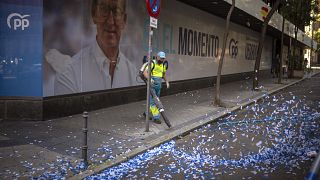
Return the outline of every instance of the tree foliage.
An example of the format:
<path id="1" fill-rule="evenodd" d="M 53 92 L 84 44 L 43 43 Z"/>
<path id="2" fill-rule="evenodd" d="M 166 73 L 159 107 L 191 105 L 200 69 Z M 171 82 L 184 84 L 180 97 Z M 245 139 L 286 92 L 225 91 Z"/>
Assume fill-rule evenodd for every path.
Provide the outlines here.
<path id="1" fill-rule="evenodd" d="M 295 37 L 293 43 L 293 49 L 292 53 L 289 54 L 289 73 L 290 71 L 289 76 L 292 76 L 293 69 L 300 69 L 302 68 L 303 56 L 301 55 L 297 55 L 296 51 L 297 43 L 297 35 L 298 29 L 302 30 L 303 32 L 305 26 L 309 26 L 311 22 L 316 20 L 316 17 L 313 12 L 315 12 L 315 13 L 319 11 L 318 6 L 318 1 L 316 0 L 284 0 L 280 8 L 280 13 L 284 18 L 288 20 L 295 25 L 294 31 Z M 291 53 L 291 48 L 290 51 Z"/>
<path id="2" fill-rule="evenodd" d="M 287 1 L 283 1 L 283 3 L 280 8 L 280 13 L 284 18 L 288 20 L 299 28 L 299 29 L 304 30 L 304 26 L 308 26 L 312 20 L 316 20 L 315 19 L 314 15 L 313 17 L 311 11 L 318 12 L 318 1 L 316 0 L 285 0 Z"/>

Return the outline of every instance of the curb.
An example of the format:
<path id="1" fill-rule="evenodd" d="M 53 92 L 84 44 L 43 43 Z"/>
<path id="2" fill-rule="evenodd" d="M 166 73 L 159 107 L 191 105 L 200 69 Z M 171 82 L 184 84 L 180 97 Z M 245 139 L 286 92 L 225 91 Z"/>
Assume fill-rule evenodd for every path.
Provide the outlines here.
<path id="1" fill-rule="evenodd" d="M 213 122 L 218 119 L 223 117 L 234 111 L 241 109 L 254 103 L 261 99 L 267 95 L 271 95 L 281 90 L 298 83 L 309 78 L 305 77 L 291 83 L 278 88 L 273 89 L 269 91 L 261 92 L 262 94 L 254 97 L 243 103 L 237 105 L 231 108 L 226 108 L 226 110 L 217 113 L 213 112 L 203 116 L 198 117 L 199 121 L 198 122 L 194 122 L 183 127 L 179 129 L 174 130 L 152 141 L 146 143 L 146 144 L 134 149 L 127 153 L 118 155 L 115 159 L 107 161 L 99 165 L 95 166 L 93 164 L 92 168 L 75 175 L 68 178 L 73 180 L 78 179 L 83 179 L 88 176 L 98 173 L 110 167 L 115 166 L 132 158 L 142 153 L 163 143 L 171 140 L 186 133 L 188 133 L 200 127 Z M 320 73 L 320 72 L 311 75 L 314 76 Z"/>

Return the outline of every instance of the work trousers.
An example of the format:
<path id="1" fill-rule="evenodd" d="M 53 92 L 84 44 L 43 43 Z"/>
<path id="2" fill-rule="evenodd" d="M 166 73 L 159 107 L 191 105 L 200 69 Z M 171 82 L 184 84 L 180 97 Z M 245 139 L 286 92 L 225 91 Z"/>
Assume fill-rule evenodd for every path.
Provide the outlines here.
<path id="1" fill-rule="evenodd" d="M 161 90 L 162 84 L 162 78 L 158 77 L 152 77 L 152 78 L 154 82 L 152 86 L 151 87 L 155 92 L 158 98 L 159 97 L 160 97 Z M 154 120 L 159 120 L 160 118 L 159 110 L 156 105 L 154 100 L 151 95 L 150 98 L 150 111 L 152 115 Z"/>

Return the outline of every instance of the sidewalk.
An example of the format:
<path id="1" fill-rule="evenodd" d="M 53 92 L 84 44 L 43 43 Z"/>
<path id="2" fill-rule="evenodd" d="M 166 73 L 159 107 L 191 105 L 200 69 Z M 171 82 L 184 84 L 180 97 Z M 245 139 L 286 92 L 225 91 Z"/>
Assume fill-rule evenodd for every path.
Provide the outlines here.
<path id="1" fill-rule="evenodd" d="M 289 85 L 299 82 L 304 79 L 284 79 L 282 84 L 276 84 L 277 79 L 265 79 L 260 82 L 261 87 L 259 91 L 255 92 L 251 91 L 252 79 L 224 84 L 221 87 L 221 98 L 227 108 L 217 107 L 212 105 L 215 88 L 208 88 L 161 97 L 162 103 L 174 128 L 168 129 L 164 122 L 161 124 L 156 124 L 150 121 L 150 132 L 145 133 L 145 119 L 142 114 L 145 109 L 145 101 L 137 102 L 103 109 L 95 111 L 89 112 L 88 126 L 89 130 L 88 135 L 88 158 L 92 164 L 89 169 L 78 174 L 82 167 L 81 160 L 81 149 L 83 138 L 82 128 L 83 126 L 83 118 L 81 114 L 42 122 L 0 122 L 0 158 L 1 162 L 0 167 L 0 178 L 4 179 L 38 177 L 67 177 L 75 179 L 79 179 L 121 162 L 146 150 L 212 121 L 228 113 L 251 103 L 267 94 L 275 92 Z"/>

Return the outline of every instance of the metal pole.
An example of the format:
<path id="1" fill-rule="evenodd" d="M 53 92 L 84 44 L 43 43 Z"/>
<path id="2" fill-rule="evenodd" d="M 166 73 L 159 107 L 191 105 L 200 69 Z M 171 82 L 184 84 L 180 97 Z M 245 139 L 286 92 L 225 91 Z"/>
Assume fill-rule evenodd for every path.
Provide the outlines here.
<path id="1" fill-rule="evenodd" d="M 152 39 L 153 31 L 152 27 L 149 27 L 149 40 L 148 47 L 149 45 L 148 52 L 148 72 L 147 89 L 147 95 L 146 112 L 146 130 L 144 131 L 149 132 L 149 121 L 150 107 L 149 109 L 150 103 L 150 92 L 151 76 L 151 58 L 152 46 L 151 48 L 152 43 Z"/>
<path id="2" fill-rule="evenodd" d="M 88 127 L 87 129 L 88 121 L 88 112 L 86 111 L 84 112 L 83 113 L 84 122 L 83 133 L 84 133 L 83 140 L 82 154 L 82 158 L 83 160 L 86 165 L 88 164 L 87 155 L 88 146 L 87 145 L 87 137 Z"/>
<path id="3" fill-rule="evenodd" d="M 313 45 L 314 31 L 313 32 L 314 26 L 314 21 L 312 21 L 311 30 L 312 35 L 311 40 L 311 44 L 310 57 L 309 68 L 311 68 L 311 63 L 313 63 Z"/>

